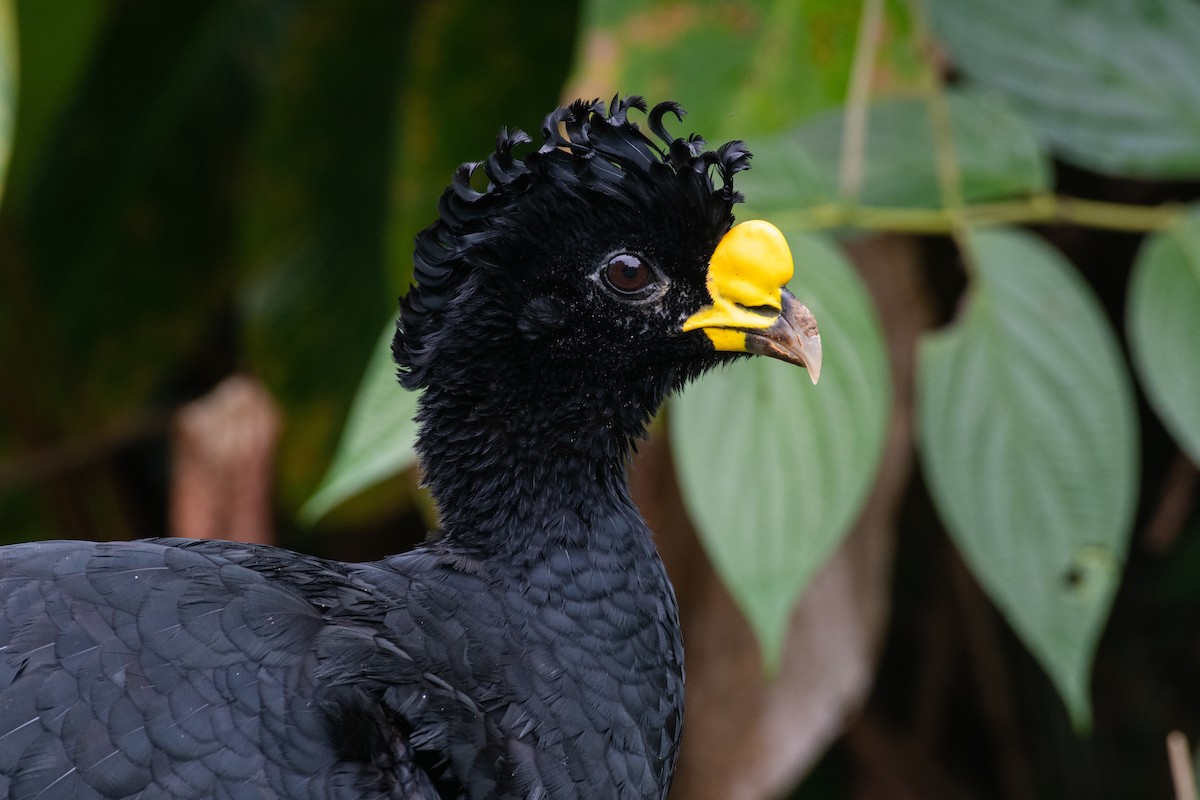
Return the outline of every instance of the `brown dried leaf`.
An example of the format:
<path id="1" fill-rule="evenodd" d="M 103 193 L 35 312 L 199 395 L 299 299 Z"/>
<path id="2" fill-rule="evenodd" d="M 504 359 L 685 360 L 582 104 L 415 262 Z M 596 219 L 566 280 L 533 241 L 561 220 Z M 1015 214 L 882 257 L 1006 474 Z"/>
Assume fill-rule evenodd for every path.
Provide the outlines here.
<path id="1" fill-rule="evenodd" d="M 266 388 L 255 378 L 236 374 L 226 379 L 206 396 L 185 406 L 177 414 L 172 432 L 172 476 L 170 496 L 170 528 L 173 535 L 188 538 L 213 538 L 246 542 L 269 543 L 274 541 L 271 507 L 271 494 L 275 452 L 281 425 L 280 411 Z"/>

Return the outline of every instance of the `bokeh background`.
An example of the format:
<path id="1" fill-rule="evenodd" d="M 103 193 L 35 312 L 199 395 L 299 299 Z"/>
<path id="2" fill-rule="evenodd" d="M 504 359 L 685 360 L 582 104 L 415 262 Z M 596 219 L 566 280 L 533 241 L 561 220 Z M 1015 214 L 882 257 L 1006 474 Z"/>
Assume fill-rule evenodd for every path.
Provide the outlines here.
<path id="1" fill-rule="evenodd" d="M 502 4 L 477 0 L 0 0 L 0 543 L 48 537 L 120 539 L 170 534 L 265 541 L 331 557 L 362 561 L 412 546 L 437 524 L 411 452 L 413 398 L 394 384 L 385 348 L 398 297 L 408 285 L 412 236 L 435 217 L 436 201 L 456 164 L 485 157 L 501 125 L 539 132 L 543 115 L 565 100 L 631 94 L 680 101 L 690 112 L 672 131 L 750 142 L 755 169 L 738 179 L 749 215 L 768 217 L 785 231 L 798 260 L 793 290 L 818 314 L 828 355 L 819 386 L 781 364 L 743 364 L 698 383 L 666 408 L 630 470 L 636 497 L 655 531 L 681 601 L 688 658 L 688 719 L 674 798 L 1186 798 L 1188 746 L 1170 767 L 1165 739 L 1174 730 L 1200 741 L 1200 213 L 1200 11 L 1196 0 L 583 0 Z M 750 399 L 759 414 L 730 415 Z"/>

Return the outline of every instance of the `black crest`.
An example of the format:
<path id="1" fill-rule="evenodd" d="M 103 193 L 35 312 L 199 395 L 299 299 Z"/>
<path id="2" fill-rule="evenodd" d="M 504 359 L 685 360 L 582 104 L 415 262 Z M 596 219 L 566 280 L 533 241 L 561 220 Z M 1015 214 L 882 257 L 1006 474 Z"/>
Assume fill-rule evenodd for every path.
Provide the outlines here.
<path id="1" fill-rule="evenodd" d="M 438 203 L 439 219 L 416 236 L 413 284 L 401 304 L 401 315 L 393 347 L 401 383 L 408 389 L 422 388 L 435 347 L 426 339 L 439 325 L 439 318 L 474 269 L 495 269 L 492 258 L 473 258 L 504 233 L 503 219 L 529 194 L 549 182 L 557 189 L 587 197 L 603 196 L 625 205 L 646 205 L 646 198 L 668 185 L 680 203 L 703 211 L 704 223 L 722 231 L 732 218 L 731 206 L 743 199 L 733 188 L 733 175 L 748 168 L 751 155 L 742 141 L 731 141 L 714 150 L 705 150 L 706 141 L 695 133 L 685 139 L 670 136 L 663 121 L 668 113 L 681 121 L 686 112 L 675 102 L 663 102 L 649 109 L 641 96 L 614 99 L 608 109 L 602 101 L 578 101 L 547 114 L 541 127 L 542 146 L 518 158 L 514 150 L 533 141 L 524 131 L 500 129 L 495 150 L 485 161 L 463 163 Z M 649 137 L 628 116 L 634 109 L 645 114 Z M 471 185 L 481 168 L 489 181 L 481 192 Z"/>

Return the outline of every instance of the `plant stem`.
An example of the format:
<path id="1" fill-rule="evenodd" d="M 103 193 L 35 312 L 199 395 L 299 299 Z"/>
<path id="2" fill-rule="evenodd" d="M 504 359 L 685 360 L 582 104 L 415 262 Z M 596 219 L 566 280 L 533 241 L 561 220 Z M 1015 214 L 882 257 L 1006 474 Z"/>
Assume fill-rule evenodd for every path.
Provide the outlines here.
<path id="1" fill-rule="evenodd" d="M 872 78 L 882 26 L 883 12 L 883 0 L 864 0 L 856 42 L 850 82 L 848 90 L 839 168 L 839 194 L 844 202 L 855 202 L 859 196 L 865 169 L 864 156 L 867 127 L 868 105 L 870 99 Z"/>
<path id="2" fill-rule="evenodd" d="M 856 228 L 873 231 L 888 231 L 935 235 L 954 234 L 959 221 L 965 221 L 975 228 L 1011 224 L 1040 224 L 1066 223 L 1099 229 L 1133 232 L 1150 232 L 1169 229 L 1184 215 L 1187 205 L 1170 203 L 1154 206 L 1139 206 L 1048 194 L 1038 194 L 1019 200 L 961 206 L 957 211 L 947 208 L 938 209 L 866 206 L 840 203 L 832 203 L 777 212 L 770 216 L 780 224 L 807 230 L 841 228 Z"/>
<path id="3" fill-rule="evenodd" d="M 920 84 L 927 108 L 932 132 L 936 170 L 942 205 L 949 218 L 950 232 L 957 246 L 965 268 L 970 272 L 975 272 L 975 255 L 970 245 L 969 234 L 971 226 L 966 210 L 962 176 L 953 129 L 953 120 L 945 90 L 945 86 L 924 0 L 909 0 L 908 4 L 912 20 L 912 46 L 923 61 Z"/>

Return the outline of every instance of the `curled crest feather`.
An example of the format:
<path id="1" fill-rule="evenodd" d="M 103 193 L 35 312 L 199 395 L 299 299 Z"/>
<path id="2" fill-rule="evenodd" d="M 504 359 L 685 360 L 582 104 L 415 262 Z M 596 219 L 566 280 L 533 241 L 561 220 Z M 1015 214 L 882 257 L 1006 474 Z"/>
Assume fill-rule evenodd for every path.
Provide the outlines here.
<path id="1" fill-rule="evenodd" d="M 402 385 L 413 390 L 427 384 L 429 367 L 435 359 L 440 318 L 474 270 L 496 268 L 488 247 L 507 232 L 506 221 L 527 197 L 544 192 L 565 192 L 581 198 L 602 197 L 646 211 L 661 201 L 665 191 L 671 193 L 673 202 L 700 210 L 706 222 L 717 228 L 727 228 L 732 220 L 732 206 L 743 198 L 733 189 L 734 174 L 749 168 L 751 154 L 742 141 L 731 141 L 712 151 L 698 134 L 679 139 L 668 132 L 665 119 L 669 114 L 681 122 L 686 112 L 675 102 L 662 102 L 650 109 L 642 96 L 615 97 L 607 107 L 601 100 L 578 101 L 548 113 L 540 128 L 541 145 L 521 157 L 516 151 L 534 140 L 520 129 L 501 128 L 494 151 L 481 162 L 467 162 L 458 167 L 438 204 L 439 219 L 418 234 L 415 241 L 413 283 L 403 301 L 393 351 Z M 633 110 L 646 114 L 647 135 L 629 116 Z M 481 170 L 487 185 L 479 188 Z"/>

